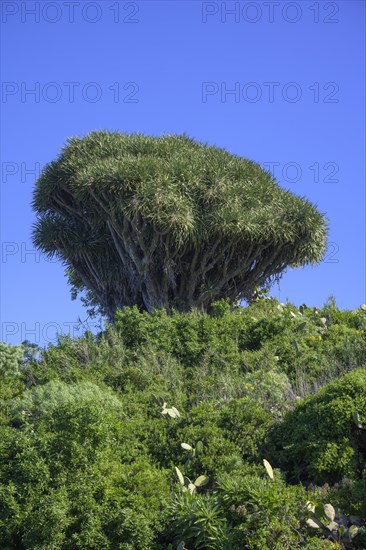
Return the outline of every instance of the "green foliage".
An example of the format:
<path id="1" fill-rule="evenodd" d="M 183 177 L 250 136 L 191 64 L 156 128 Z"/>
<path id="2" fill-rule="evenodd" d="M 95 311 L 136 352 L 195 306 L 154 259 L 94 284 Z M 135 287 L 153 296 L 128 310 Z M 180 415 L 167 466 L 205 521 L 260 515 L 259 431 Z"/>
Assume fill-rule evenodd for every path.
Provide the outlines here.
<path id="1" fill-rule="evenodd" d="M 19 346 L 13 346 L 0 342 L 0 372 L 2 377 L 8 376 L 12 378 L 19 376 L 20 374 L 23 358 L 23 349 Z"/>
<path id="2" fill-rule="evenodd" d="M 213 492 L 206 494 L 191 494 L 187 492 L 177 496 L 170 509 L 170 531 L 176 544 L 183 539 L 188 548 L 197 549 L 202 548 L 236 550 L 243 548 L 251 550 L 283 550 L 295 548 L 338 548 L 338 546 L 313 537 L 306 521 L 309 514 L 306 504 L 307 492 L 302 486 L 291 487 L 285 484 L 277 471 L 273 479 L 263 475 L 263 471 L 255 473 L 256 467 L 251 470 L 239 469 L 229 474 L 223 474 Z"/>
<path id="3" fill-rule="evenodd" d="M 136 305 L 148 311 L 162 307 L 188 312 L 193 306 L 207 312 L 215 300 L 226 298 L 231 304 L 242 298 L 251 299 L 258 287 L 269 286 L 287 266 L 297 266 L 320 261 L 326 249 L 327 223 L 325 218 L 312 203 L 281 188 L 271 174 L 253 161 L 231 154 L 223 149 L 198 142 L 184 135 L 149 136 L 100 131 L 91 133 L 81 138 L 70 138 L 57 159 L 45 166 L 35 188 L 33 206 L 38 216 L 33 233 L 34 245 L 50 256 L 56 255 L 65 263 L 74 298 L 79 291 L 86 291 L 86 302 L 93 309 L 98 308 L 112 320 L 117 308 Z"/>
<path id="4" fill-rule="evenodd" d="M 177 545 L 183 539 L 188 548 L 195 550 L 203 549 L 218 550 L 228 550 L 234 547 L 233 533 L 231 533 L 224 514 L 222 508 L 216 498 L 209 495 L 195 496 L 187 492 L 178 496 L 171 506 L 171 515 L 170 530 L 174 541 Z"/>
<path id="5" fill-rule="evenodd" d="M 366 518 L 366 468 L 364 468 L 360 477 L 355 479 L 345 478 L 340 482 L 331 487 L 327 486 L 326 498 L 331 502 L 337 502 L 338 504 L 347 516 L 352 517 L 356 516 L 357 517 Z"/>
<path id="6" fill-rule="evenodd" d="M 250 549 L 287 549 L 302 547 L 307 537 L 307 531 L 304 525 L 306 514 L 305 506 L 306 498 L 306 491 L 300 486 L 287 486 L 277 474 L 272 481 L 268 475 L 264 477 L 257 474 L 249 474 L 243 477 L 228 475 L 222 476 L 217 489 L 224 509 L 228 511 L 230 522 L 241 535 L 243 544 Z"/>
<path id="7" fill-rule="evenodd" d="M 363 548 L 366 515 L 365 438 L 366 410 L 365 327 L 366 309 L 340 312 L 333 302 L 321 308 L 294 307 L 263 295 L 245 309 L 222 301 L 213 306 L 213 314 L 156 310 L 149 314 L 132 307 L 117 313 L 115 324 L 94 337 L 90 332 L 75 340 L 64 336 L 46 350 L 37 350 L 29 342 L 20 347 L 1 345 L 0 458 L 0 547 L 8 550 L 43 549 L 66 550 L 81 549 L 166 550 L 170 548 L 206 548 L 238 550 L 328 549 Z M 330 503 L 350 520 L 358 515 L 359 531 L 350 544 L 342 537 L 327 539 L 328 532 L 307 526 L 307 500 L 322 508 Z M 309 482 L 333 484 L 315 487 Z"/>
<path id="8" fill-rule="evenodd" d="M 197 452 L 194 456 L 190 457 L 189 464 L 189 475 L 197 477 L 202 474 L 208 475 L 212 478 L 216 477 L 217 473 L 223 468 L 227 468 L 228 461 L 233 455 L 240 456 L 240 451 L 237 445 L 230 441 L 226 431 L 221 422 L 222 412 L 219 407 L 215 407 L 213 403 L 208 402 L 192 407 L 187 414 L 183 416 L 179 424 L 176 424 L 175 430 L 171 435 L 171 442 L 174 450 L 175 448 L 174 463 L 182 466 L 183 472 L 186 465 L 186 457 L 182 456 L 181 447 L 181 442 L 187 442 L 192 446 L 196 448 L 200 441 L 202 446 L 201 452 Z"/>
<path id="9" fill-rule="evenodd" d="M 225 432 L 227 438 L 235 443 L 240 450 L 241 456 L 247 460 L 254 460 L 259 461 L 263 451 L 263 442 L 267 434 L 271 429 L 273 424 L 273 420 L 270 415 L 263 408 L 250 398 L 244 398 L 231 401 L 221 412 L 220 423 Z"/>
<path id="10" fill-rule="evenodd" d="M 366 541 L 366 529 L 359 527 L 360 523 L 360 518 L 356 517 L 347 518 L 340 510 L 335 508 L 329 503 L 322 505 L 316 505 L 309 502 L 308 507 L 311 514 L 306 523 L 313 529 L 320 529 L 328 539 L 337 542 L 343 542 L 346 546 L 350 546 L 354 542 L 359 549 Z"/>
<path id="11" fill-rule="evenodd" d="M 211 400 L 237 398 L 253 395 L 269 409 L 280 408 L 280 404 L 293 399 L 292 391 L 301 396 L 313 392 L 342 373 L 363 366 L 366 353 L 365 330 L 350 325 L 364 326 L 366 311 L 358 310 L 341 325 L 321 322 L 325 314 L 322 310 L 296 308 L 290 304 L 283 306 L 273 299 L 261 299 L 247 308 L 223 309 L 216 317 L 194 311 L 183 315 L 175 311 L 169 316 L 165 310 L 156 310 L 151 314 L 140 312 L 136 306 L 117 313 L 115 324 L 95 339 L 91 334 L 74 341 L 67 337 L 60 338 L 59 343 L 42 353 L 42 362 L 28 365 L 29 380 L 46 381 L 52 378 L 60 378 L 66 381 L 101 380 L 116 388 L 134 386 L 141 391 L 149 386 L 165 386 L 164 394 L 183 390 L 193 402 L 198 399 Z"/>
<path id="12" fill-rule="evenodd" d="M 13 426 L 3 428 L 0 453 L 1 473 L 1 495 L 0 538 L 3 544 L 15 548 L 42 547 L 54 544 L 53 548 L 71 549 L 76 548 L 111 548 L 122 542 L 136 549 L 150 549 L 155 531 L 161 524 L 162 503 L 168 496 L 167 474 L 152 464 L 131 430 L 127 429 L 122 405 L 117 396 L 88 382 L 70 385 L 54 380 L 45 385 L 26 391 L 23 398 L 13 406 Z M 17 537 L 18 532 L 22 533 L 21 542 Z"/>
<path id="13" fill-rule="evenodd" d="M 105 410 L 121 410 L 121 403 L 116 395 L 106 388 L 102 389 L 90 382 L 83 382 L 76 384 L 68 384 L 57 380 L 53 380 L 42 386 L 37 386 L 24 393 L 21 399 L 13 401 L 12 411 L 13 419 L 21 421 L 23 414 L 33 419 L 36 415 L 37 420 L 49 417 L 61 407 L 66 407 L 70 404 L 80 403 L 80 405 L 89 404 L 96 404 Z"/>
<path id="14" fill-rule="evenodd" d="M 19 346 L 13 346 L 0 342 L 0 402 L 2 406 L 0 410 L 0 424 L 4 422 L 6 423 L 8 411 L 8 403 L 11 398 L 22 393 L 25 388 L 25 381 L 22 377 L 22 371 L 24 354 L 22 348 Z"/>
<path id="15" fill-rule="evenodd" d="M 354 412 L 358 411 L 361 419 L 366 418 L 366 369 L 357 369 L 334 381 L 320 390 L 318 394 L 307 398 L 296 406 L 293 411 L 288 412 L 283 421 L 274 431 L 272 437 L 276 448 L 273 452 L 273 459 L 286 470 L 293 479 L 307 479 L 319 483 L 340 481 L 343 477 L 354 477 L 358 472 L 364 460 L 353 435 L 354 431 Z"/>

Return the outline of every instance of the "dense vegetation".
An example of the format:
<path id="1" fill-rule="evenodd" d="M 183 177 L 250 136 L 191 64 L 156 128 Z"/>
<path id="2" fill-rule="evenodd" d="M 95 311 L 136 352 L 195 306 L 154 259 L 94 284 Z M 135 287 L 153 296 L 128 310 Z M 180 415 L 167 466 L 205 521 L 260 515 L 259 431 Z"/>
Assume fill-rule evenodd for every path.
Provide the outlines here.
<path id="1" fill-rule="evenodd" d="M 38 352 L 29 343 L 16 347 L 0 344 L 0 549 L 56 550 L 241 549 L 257 550 L 366 548 L 366 337 L 366 305 L 351 311 L 340 311 L 331 298 L 322 308 L 298 307 L 263 296 L 247 308 L 233 307 L 223 300 L 215 303 L 211 315 L 197 312 L 168 314 L 161 308 L 148 313 L 133 307 L 117 313 L 115 323 L 96 336 L 88 332 L 79 340 L 60 336 L 58 343 Z"/>
<path id="2" fill-rule="evenodd" d="M 87 304 L 112 320 L 117 308 L 136 305 L 148 311 L 163 307 L 169 310 L 190 311 L 192 307 L 209 312 L 212 302 L 224 297 L 233 303 L 244 298 L 250 301 L 256 288 L 271 284 L 286 268 L 320 262 L 326 250 L 327 221 L 310 201 L 281 188 L 270 173 L 253 161 L 234 155 L 223 149 L 198 142 L 185 135 L 151 136 L 100 131 L 70 139 L 57 158 L 45 167 L 35 187 L 33 205 L 38 217 L 33 234 L 35 245 L 47 255 L 56 255 L 65 265 L 74 296 L 81 291 Z"/>

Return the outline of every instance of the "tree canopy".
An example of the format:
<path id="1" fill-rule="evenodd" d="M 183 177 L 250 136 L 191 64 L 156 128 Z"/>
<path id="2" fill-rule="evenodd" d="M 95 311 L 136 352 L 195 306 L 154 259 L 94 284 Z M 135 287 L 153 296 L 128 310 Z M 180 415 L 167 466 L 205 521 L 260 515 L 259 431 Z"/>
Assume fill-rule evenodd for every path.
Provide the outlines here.
<path id="1" fill-rule="evenodd" d="M 251 298 L 256 287 L 269 286 L 286 268 L 316 263 L 322 260 L 326 248 L 327 226 L 325 217 L 311 202 L 280 187 L 271 174 L 256 163 L 217 147 L 198 142 L 185 135 L 165 135 L 158 137 L 102 131 L 95 131 L 83 137 L 69 139 L 58 158 L 46 165 L 38 179 L 34 193 L 33 206 L 38 216 L 33 232 L 34 244 L 46 254 L 59 257 L 65 264 L 74 295 L 85 290 L 87 303 L 98 307 L 111 320 L 117 309 L 136 304 L 147 312 L 157 307 L 187 311 L 194 307 L 208 312 L 213 301 L 225 297 L 232 302 Z"/>

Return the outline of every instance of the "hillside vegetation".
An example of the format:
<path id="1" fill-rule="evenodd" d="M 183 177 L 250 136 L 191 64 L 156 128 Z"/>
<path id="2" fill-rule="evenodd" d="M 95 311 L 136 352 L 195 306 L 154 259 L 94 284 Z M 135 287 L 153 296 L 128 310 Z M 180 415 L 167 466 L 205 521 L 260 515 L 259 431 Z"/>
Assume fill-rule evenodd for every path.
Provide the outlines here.
<path id="1" fill-rule="evenodd" d="M 59 337 L 58 343 L 36 353 L 28 342 L 21 346 L 0 345 L 0 548 L 22 550 L 148 550 L 245 549 L 254 550 L 366 548 L 366 305 L 351 311 L 340 311 L 332 298 L 321 308 L 283 304 L 264 295 L 246 308 L 230 306 L 224 299 L 212 305 L 212 314 L 174 311 L 170 316 L 163 308 L 143 313 L 135 306 L 117 312 L 115 322 L 98 335 L 88 332 L 81 338 Z"/>

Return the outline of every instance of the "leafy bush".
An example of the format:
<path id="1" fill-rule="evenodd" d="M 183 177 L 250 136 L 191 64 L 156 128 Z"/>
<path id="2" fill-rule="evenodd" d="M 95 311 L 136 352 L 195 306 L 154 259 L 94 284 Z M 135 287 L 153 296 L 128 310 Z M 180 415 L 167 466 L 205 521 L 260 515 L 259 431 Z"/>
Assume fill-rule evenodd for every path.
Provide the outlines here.
<path id="1" fill-rule="evenodd" d="M 273 431 L 272 440 L 276 448 L 272 453 L 272 460 L 288 472 L 290 479 L 312 481 L 317 483 L 334 482 L 339 481 L 344 477 L 357 477 L 364 460 L 353 436 L 354 428 L 354 414 L 357 410 L 361 418 L 366 420 L 366 369 L 358 369 L 334 381 L 320 390 L 317 395 L 310 396 L 296 406 L 294 410 L 287 413 L 282 423 Z"/>
<path id="2" fill-rule="evenodd" d="M 331 299 L 322 309 L 284 304 L 264 296 L 246 308 L 230 306 L 224 299 L 214 304 L 212 316 L 194 311 L 169 315 L 163 310 L 141 313 L 135 306 L 117 314 L 116 322 L 97 335 L 89 333 L 78 339 L 62 337 L 46 350 L 38 350 L 28 342 L 18 347 L 0 344 L 0 547 L 9 550 L 41 549 L 68 550 L 76 549 L 173 550 L 184 540 L 188 549 L 198 548 L 263 550 L 344 548 L 344 541 L 328 541 L 324 532 L 307 527 L 307 499 L 322 507 L 329 502 L 360 523 L 359 535 L 352 541 L 353 548 L 362 548 L 366 514 L 365 439 L 366 407 L 366 307 L 342 313 Z M 288 485 L 276 470 L 273 480 L 267 476 L 261 464 L 264 456 L 281 469 L 292 485 Z M 195 494 L 181 491 L 202 476 L 209 476 L 207 484 L 198 483 Z M 187 477 L 178 482 L 175 466 Z M 332 484 L 318 488 L 310 482 Z M 357 427 L 353 419 L 356 409 L 359 415 Z"/>
<path id="3" fill-rule="evenodd" d="M 21 392 L 25 389 L 22 380 L 23 351 L 20 346 L 13 346 L 0 342 L 0 399 L 8 399 Z"/>
<path id="4" fill-rule="evenodd" d="M 173 541 L 178 545 L 180 541 L 184 541 L 189 549 L 196 550 L 202 549 L 219 550 L 229 550 L 235 548 L 234 534 L 229 527 L 222 508 L 218 499 L 210 495 L 200 495 L 196 496 L 189 493 L 184 493 L 176 498 L 175 502 L 171 506 L 170 511 L 171 515 L 170 530 Z"/>
<path id="5" fill-rule="evenodd" d="M 0 537 L 3 545 L 16 548 L 49 547 L 66 549 L 81 548 L 112 548 L 123 543 L 130 548 L 149 549 L 161 522 L 162 503 L 169 495 L 167 473 L 152 464 L 127 423 L 121 401 L 110 391 L 86 382 L 70 385 L 57 381 L 51 381 L 45 385 L 28 390 L 20 401 L 13 405 L 13 427 L 3 427 L 0 452 L 1 474 L 1 494 Z"/>
<path id="6" fill-rule="evenodd" d="M 341 548 L 336 544 L 314 537 L 306 523 L 309 513 L 307 507 L 307 493 L 303 486 L 287 486 L 277 471 L 272 479 L 266 477 L 255 466 L 250 469 L 246 467 L 231 473 L 222 475 L 216 488 L 211 494 L 191 495 L 188 491 L 176 497 L 170 508 L 169 531 L 175 543 L 184 540 L 187 548 L 221 550 L 237 550 L 244 548 L 251 550 L 290 550 L 294 548 L 322 549 Z"/>
<path id="7" fill-rule="evenodd" d="M 277 474 L 273 479 L 253 474 L 243 477 L 226 475 L 222 477 L 218 488 L 218 492 L 224 509 L 228 510 L 230 522 L 241 535 L 242 539 L 242 545 L 250 549 L 289 549 L 303 546 L 307 536 L 307 530 L 305 526 L 305 520 L 307 513 L 305 505 L 306 501 L 306 491 L 300 486 L 291 487 L 285 484 Z"/>

